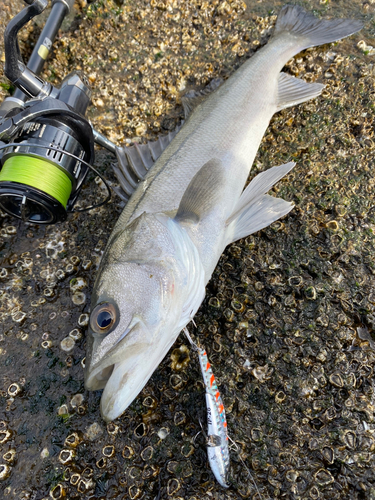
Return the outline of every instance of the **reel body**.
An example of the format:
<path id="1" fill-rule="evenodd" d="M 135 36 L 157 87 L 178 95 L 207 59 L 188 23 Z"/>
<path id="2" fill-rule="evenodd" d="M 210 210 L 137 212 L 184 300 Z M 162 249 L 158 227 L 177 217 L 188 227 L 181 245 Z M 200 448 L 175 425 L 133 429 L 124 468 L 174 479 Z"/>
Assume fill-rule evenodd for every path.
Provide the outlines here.
<path id="1" fill-rule="evenodd" d="M 1 158 L 0 185 L 0 207 L 7 213 L 31 222 L 42 224 L 50 224 L 65 220 L 68 212 L 72 210 L 89 168 L 78 160 L 88 163 L 94 160 L 93 137 L 91 126 L 83 116 L 90 101 L 91 91 L 83 76 L 75 72 L 64 80 L 57 98 L 48 98 L 43 101 L 28 101 L 26 119 L 7 137 L 13 144 L 4 148 Z M 53 109 L 57 99 L 67 106 Z M 38 113 L 32 112 L 38 103 Z"/>
<path id="2" fill-rule="evenodd" d="M 50 224 L 66 220 L 68 212 L 73 210 L 89 168 L 95 171 L 91 165 L 94 160 L 94 140 L 114 152 L 115 146 L 93 129 L 85 116 L 91 97 L 91 87 L 82 72 L 75 72 L 67 76 L 58 88 L 40 78 L 39 74 L 52 44 L 51 38 L 55 36 L 64 17 L 73 5 L 74 0 L 53 0 L 52 10 L 27 66 L 23 63 L 18 45 L 17 36 L 20 29 L 31 19 L 42 12 L 47 5 L 47 0 L 24 0 L 28 5 L 9 23 L 5 35 L 5 74 L 17 88 L 14 95 L 5 99 L 0 107 L 0 208 L 9 214 L 28 222 L 40 224 Z"/>

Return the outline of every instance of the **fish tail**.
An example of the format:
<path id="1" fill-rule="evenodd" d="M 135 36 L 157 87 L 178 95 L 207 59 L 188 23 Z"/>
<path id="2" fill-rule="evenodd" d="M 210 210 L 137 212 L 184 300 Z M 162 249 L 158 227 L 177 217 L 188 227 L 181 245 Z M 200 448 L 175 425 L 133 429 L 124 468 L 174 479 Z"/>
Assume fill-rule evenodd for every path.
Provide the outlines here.
<path id="1" fill-rule="evenodd" d="M 299 38 L 300 40 L 298 51 L 311 47 L 333 42 L 349 36 L 358 31 L 363 27 L 362 21 L 351 19 L 344 19 L 322 20 L 307 12 L 301 7 L 297 5 L 285 5 L 281 10 L 278 16 L 273 37 L 286 32 Z"/>

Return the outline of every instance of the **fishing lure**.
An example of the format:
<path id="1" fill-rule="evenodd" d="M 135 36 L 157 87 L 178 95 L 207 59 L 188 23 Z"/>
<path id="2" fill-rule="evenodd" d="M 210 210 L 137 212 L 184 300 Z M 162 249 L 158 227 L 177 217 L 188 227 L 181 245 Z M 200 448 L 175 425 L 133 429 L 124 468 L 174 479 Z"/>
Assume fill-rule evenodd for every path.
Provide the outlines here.
<path id="1" fill-rule="evenodd" d="M 228 479 L 230 463 L 227 428 L 227 424 L 223 402 L 215 380 L 211 366 L 208 359 L 206 351 L 198 346 L 191 338 L 186 328 L 183 330 L 193 348 L 197 351 L 206 391 L 207 419 L 208 428 L 207 433 L 207 450 L 210 466 L 212 471 L 220 485 L 226 488 L 229 488 Z"/>

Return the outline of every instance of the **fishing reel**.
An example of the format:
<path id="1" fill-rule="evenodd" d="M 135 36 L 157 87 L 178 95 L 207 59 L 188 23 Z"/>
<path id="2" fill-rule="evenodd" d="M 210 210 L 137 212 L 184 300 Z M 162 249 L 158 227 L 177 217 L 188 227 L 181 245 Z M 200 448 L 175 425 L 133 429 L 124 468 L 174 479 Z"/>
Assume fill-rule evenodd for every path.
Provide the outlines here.
<path id="1" fill-rule="evenodd" d="M 67 76 L 59 87 L 55 87 L 39 76 L 61 23 L 74 4 L 74 0 L 53 0 L 50 14 L 27 65 L 23 63 L 17 39 L 18 31 L 47 7 L 48 0 L 23 0 L 28 4 L 7 26 L 4 37 L 5 55 L 5 74 L 16 88 L 14 95 L 5 99 L 0 107 L 0 208 L 9 214 L 30 223 L 51 224 L 66 220 L 68 212 L 72 211 L 89 170 L 92 169 L 97 175 L 101 176 L 92 166 L 94 159 L 94 141 L 113 152 L 116 146 L 93 129 L 84 115 L 90 102 L 91 92 L 89 82 L 81 72 L 75 72 Z M 108 185 L 102 177 L 108 192 L 106 200 L 96 206 L 100 206 L 110 199 L 110 191 Z"/>

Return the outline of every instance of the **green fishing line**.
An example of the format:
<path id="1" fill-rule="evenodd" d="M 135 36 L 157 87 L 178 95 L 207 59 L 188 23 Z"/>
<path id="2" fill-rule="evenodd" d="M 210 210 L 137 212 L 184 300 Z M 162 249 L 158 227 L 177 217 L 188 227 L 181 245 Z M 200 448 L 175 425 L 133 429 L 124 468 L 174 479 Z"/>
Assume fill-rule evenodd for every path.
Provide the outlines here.
<path id="1" fill-rule="evenodd" d="M 37 157 L 21 155 L 15 155 L 6 160 L 0 172 L 0 181 L 7 181 L 21 183 L 38 189 L 48 194 L 62 204 L 65 209 L 72 189 L 72 185 L 70 179 L 62 170 L 48 162 Z"/>

